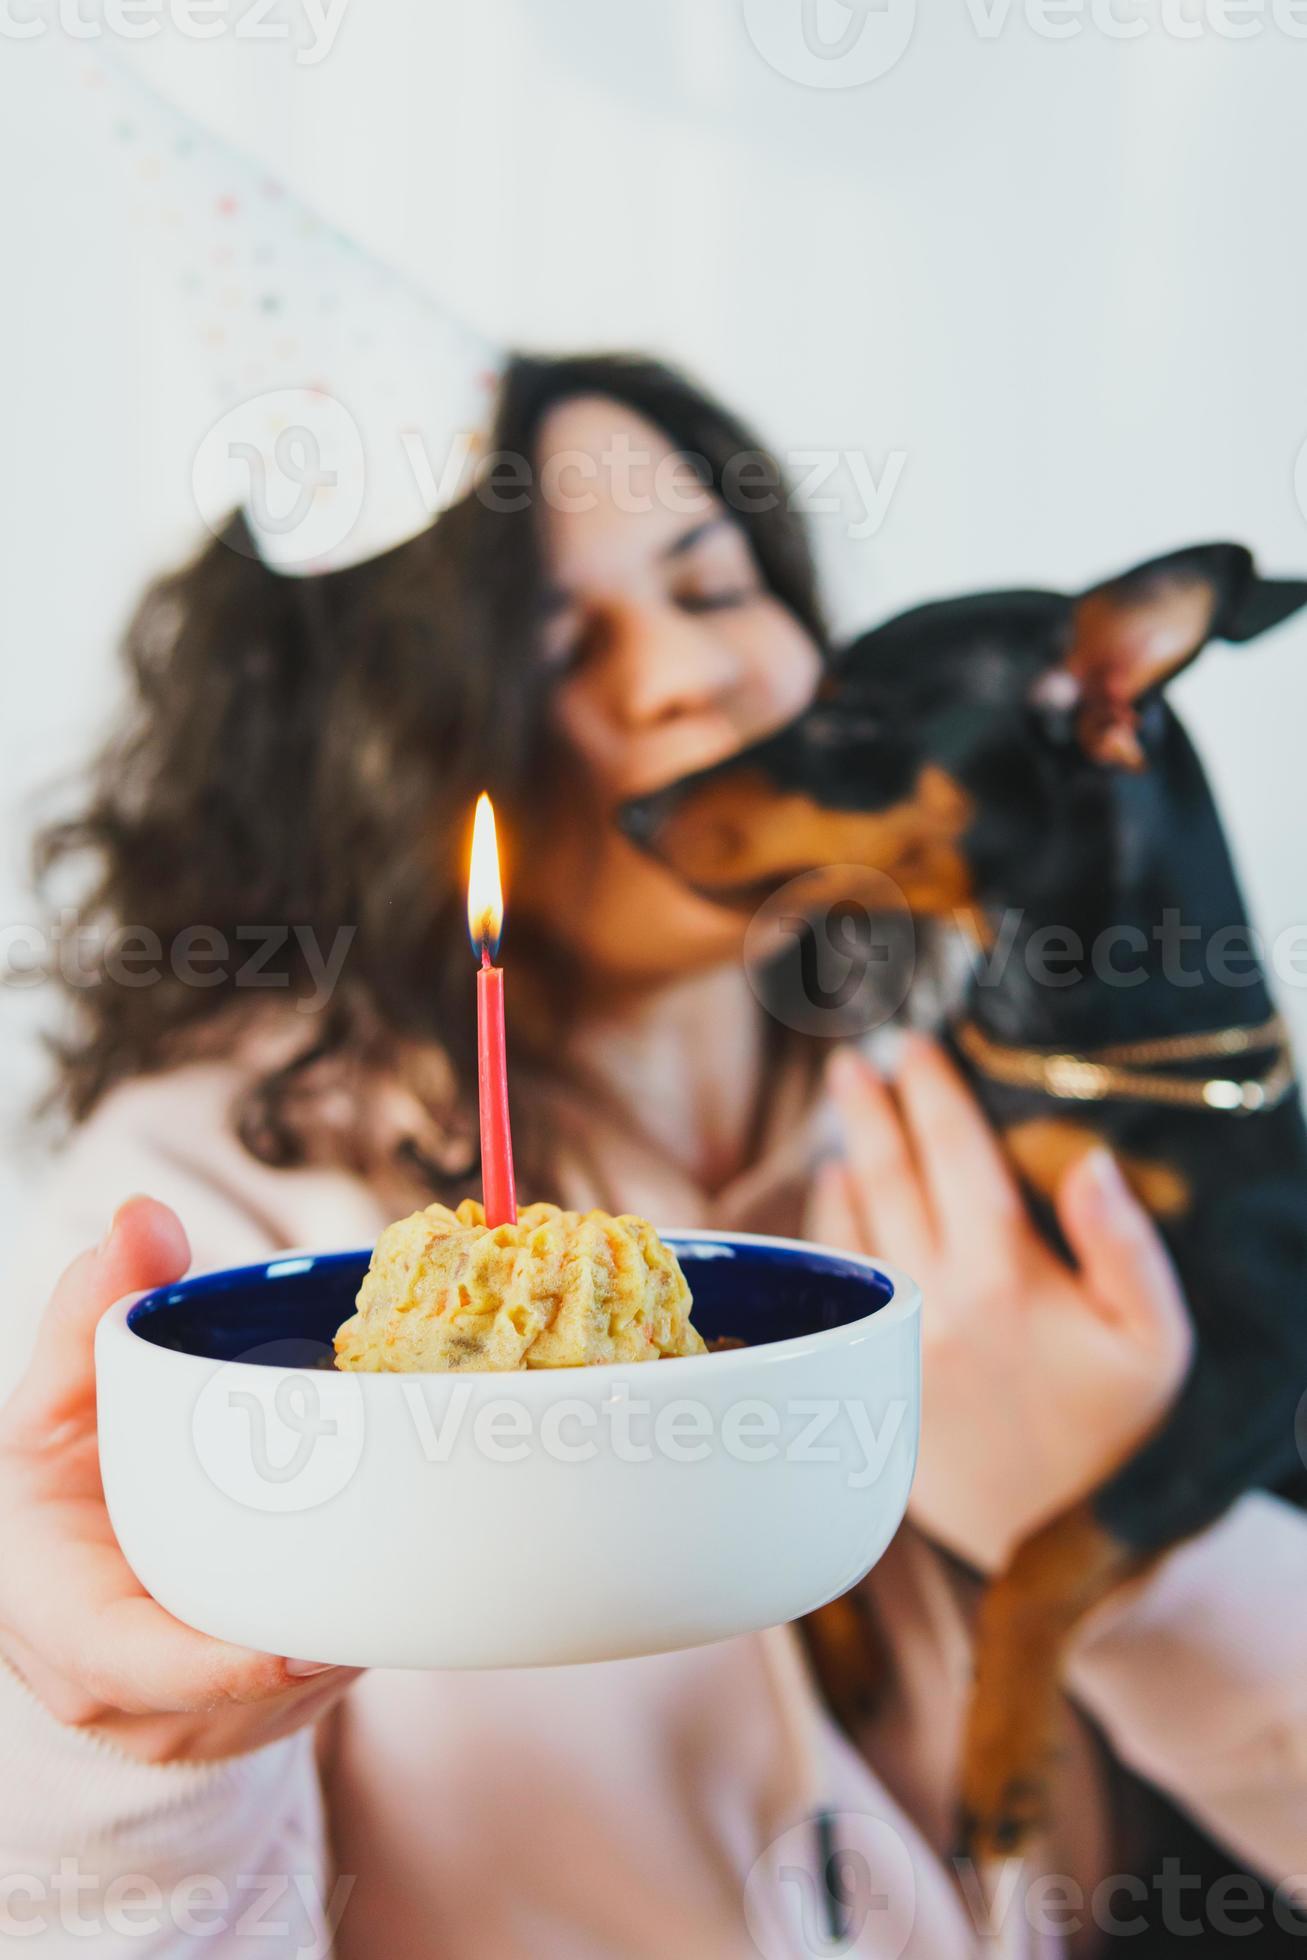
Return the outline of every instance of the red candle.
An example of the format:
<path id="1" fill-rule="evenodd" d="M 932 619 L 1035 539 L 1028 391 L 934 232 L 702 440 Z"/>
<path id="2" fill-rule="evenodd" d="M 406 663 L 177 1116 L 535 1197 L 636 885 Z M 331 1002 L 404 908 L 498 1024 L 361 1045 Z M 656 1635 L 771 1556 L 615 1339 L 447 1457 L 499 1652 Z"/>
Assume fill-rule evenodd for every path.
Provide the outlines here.
<path id="1" fill-rule="evenodd" d="M 468 922 L 474 948 L 482 960 L 477 979 L 478 1072 L 483 1201 L 488 1226 L 516 1222 L 517 1215 L 508 1099 L 503 970 L 492 963 L 502 932 L 503 904 L 493 806 L 483 792 L 476 807 L 468 888 Z"/>

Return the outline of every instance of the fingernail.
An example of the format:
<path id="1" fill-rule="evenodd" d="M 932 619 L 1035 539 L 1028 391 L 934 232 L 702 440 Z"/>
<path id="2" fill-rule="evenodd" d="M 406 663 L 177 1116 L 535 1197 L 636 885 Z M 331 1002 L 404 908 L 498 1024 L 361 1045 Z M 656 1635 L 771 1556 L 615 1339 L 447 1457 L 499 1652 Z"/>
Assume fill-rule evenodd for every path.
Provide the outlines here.
<path id="1" fill-rule="evenodd" d="M 307 1678 L 332 1670 L 336 1664 L 328 1663 L 317 1663 L 287 1658 L 285 1662 L 286 1673 L 295 1678 Z"/>
<path id="2" fill-rule="evenodd" d="M 1126 1190 L 1125 1182 L 1116 1158 L 1106 1146 L 1097 1145 L 1088 1152 L 1081 1161 L 1082 1173 L 1093 1193 L 1104 1204 L 1116 1203 Z"/>
<path id="3" fill-rule="evenodd" d="M 828 1066 L 828 1079 L 832 1092 L 838 1097 L 856 1093 L 861 1085 L 864 1065 L 854 1051 L 846 1047 L 841 1047 L 835 1051 Z"/>
<path id="4" fill-rule="evenodd" d="M 97 1250 L 102 1253 L 107 1249 L 124 1214 L 133 1205 L 141 1201 L 145 1194 L 141 1193 L 134 1193 L 121 1202 L 114 1212 Z"/>
<path id="5" fill-rule="evenodd" d="M 874 1070 L 886 1082 L 893 1082 L 897 1076 L 906 1029 L 901 1025 L 889 1023 L 873 1031 L 863 1052 Z"/>

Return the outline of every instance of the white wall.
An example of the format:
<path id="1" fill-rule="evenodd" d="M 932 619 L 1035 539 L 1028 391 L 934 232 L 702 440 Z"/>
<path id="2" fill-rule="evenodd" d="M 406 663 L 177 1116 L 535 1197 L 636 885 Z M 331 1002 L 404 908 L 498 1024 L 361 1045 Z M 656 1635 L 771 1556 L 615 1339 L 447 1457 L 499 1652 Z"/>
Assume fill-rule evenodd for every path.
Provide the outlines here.
<path id="1" fill-rule="evenodd" d="M 334 46 L 315 64 L 292 42 L 244 40 L 233 31 L 249 0 L 232 0 L 226 33 L 201 47 L 168 29 L 131 52 L 174 97 L 244 143 L 362 241 L 450 293 L 478 324 L 528 345 L 642 345 L 689 362 L 789 449 L 844 448 L 905 460 L 882 527 L 855 544 L 841 515 L 821 520 L 822 548 L 842 620 L 855 625 L 923 596 L 1003 581 L 1073 583 L 1204 535 L 1246 539 L 1278 570 L 1307 569 L 1307 520 L 1294 495 L 1294 462 L 1307 434 L 1307 263 L 1301 247 L 1301 187 L 1307 179 L 1307 43 L 1287 32 L 1288 0 L 1226 12 L 1222 0 L 1119 0 L 1031 16 L 1023 0 L 930 0 L 897 66 L 858 88 L 809 88 L 773 71 L 749 37 L 742 0 L 347 0 Z M 112 640 L 139 582 L 194 535 L 190 458 L 210 412 L 205 375 L 115 188 L 64 31 L 0 39 L 0 142 L 7 185 L 0 360 L 5 392 L 2 776 L 5 825 L 0 924 L 31 917 L 21 878 L 22 799 L 81 748 L 113 693 Z M 1307 625 L 1258 650 L 1211 653 L 1179 690 L 1221 790 L 1258 919 L 1270 933 L 1300 920 Z M 36 1077 L 31 1030 L 40 999 L 8 997 L 0 1093 L 14 1111 Z M 11 0 L 6 18 L 55 18 L 57 0 Z M 820 0 L 828 32 L 851 19 L 838 0 Z M 1103 22 L 1144 22 L 1137 39 L 1114 40 Z M 1284 1002 L 1307 1038 L 1307 991 Z M 276 21 L 299 19 L 302 0 L 280 0 Z M 764 0 L 776 19 L 802 1 Z M 901 25 L 913 0 L 888 0 Z"/>

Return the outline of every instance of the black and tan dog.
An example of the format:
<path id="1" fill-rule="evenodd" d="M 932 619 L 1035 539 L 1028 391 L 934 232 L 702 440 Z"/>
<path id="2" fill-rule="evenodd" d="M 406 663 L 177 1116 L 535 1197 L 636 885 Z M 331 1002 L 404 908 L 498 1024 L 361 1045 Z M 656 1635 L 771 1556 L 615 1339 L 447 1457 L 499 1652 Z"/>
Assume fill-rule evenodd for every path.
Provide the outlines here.
<path id="1" fill-rule="evenodd" d="M 1289 1489 L 1300 1472 L 1294 1415 L 1307 1383 L 1307 1138 L 1283 1029 L 1273 1010 L 1212 796 L 1196 755 L 1161 690 L 1212 639 L 1244 643 L 1307 604 L 1307 583 L 1262 579 L 1245 550 L 1225 543 L 1175 552 L 1077 597 L 1042 591 L 995 592 L 923 606 L 865 635 L 835 663 L 817 701 L 800 721 L 726 764 L 630 807 L 627 832 L 706 895 L 751 909 L 793 876 L 838 864 L 889 875 L 915 913 L 958 917 L 983 949 L 949 1040 L 1023 1176 L 1040 1219 L 1055 1234 L 1048 1198 L 1070 1160 L 1100 1139 L 1107 1141 L 1167 1238 L 1190 1302 L 1198 1335 L 1195 1361 L 1169 1422 L 1077 1515 L 1061 1519 L 1023 1547 L 986 1596 L 963 1781 L 964 1847 L 982 1859 L 1018 1853 L 1044 1821 L 1057 1733 L 1060 1650 L 1080 1613 L 1153 1554 L 1209 1523 L 1249 1488 Z M 852 1625 L 837 1618 L 818 1635 L 837 1665 Z"/>

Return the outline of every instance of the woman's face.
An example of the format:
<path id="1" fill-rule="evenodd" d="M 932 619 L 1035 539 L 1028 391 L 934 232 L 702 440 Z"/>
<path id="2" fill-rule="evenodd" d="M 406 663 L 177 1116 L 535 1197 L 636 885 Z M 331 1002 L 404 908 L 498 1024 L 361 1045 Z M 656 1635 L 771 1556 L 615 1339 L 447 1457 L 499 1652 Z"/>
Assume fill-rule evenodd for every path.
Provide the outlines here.
<path id="1" fill-rule="evenodd" d="M 656 427 L 612 399 L 586 396 L 558 405 L 543 424 L 537 464 L 544 498 L 545 548 L 550 597 L 544 656 L 555 674 L 550 704 L 559 760 L 546 787 L 532 863 L 514 878 L 515 900 L 585 962 L 600 984 L 649 982 L 721 960 L 738 947 L 744 927 L 738 917 L 696 897 L 629 843 L 615 826 L 616 811 L 626 801 L 716 762 L 797 716 L 815 692 L 821 658 L 810 634 L 763 584 L 745 533 Z"/>

